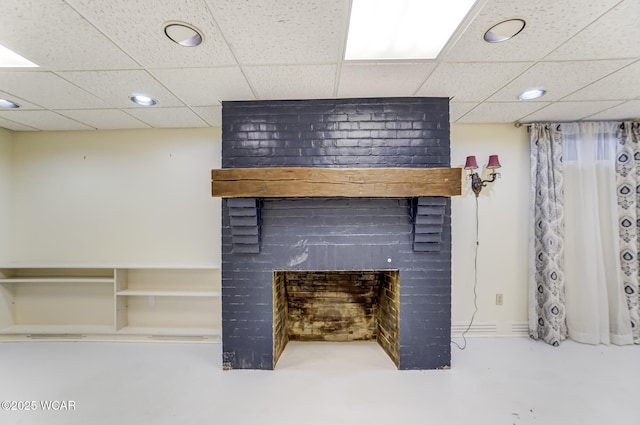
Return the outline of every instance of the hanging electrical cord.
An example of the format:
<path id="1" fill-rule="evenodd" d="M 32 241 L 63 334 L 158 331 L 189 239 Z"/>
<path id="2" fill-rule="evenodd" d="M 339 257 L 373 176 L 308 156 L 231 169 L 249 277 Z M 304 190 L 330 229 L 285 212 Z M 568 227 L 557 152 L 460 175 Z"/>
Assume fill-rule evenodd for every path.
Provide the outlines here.
<path id="1" fill-rule="evenodd" d="M 471 317 L 470 321 L 468 325 L 461 335 L 463 340 L 463 345 L 461 346 L 455 341 L 452 338 L 451 343 L 457 346 L 459 350 L 464 350 L 467 345 L 467 341 L 465 337 L 472 325 L 474 321 L 476 315 L 478 311 L 477 296 L 478 272 L 478 261 L 479 239 L 479 213 L 478 198 L 476 195 L 475 199 L 476 211 L 475 209 L 476 221 L 476 242 L 474 260 L 474 283 L 473 287 L 474 303 L 474 311 Z"/>

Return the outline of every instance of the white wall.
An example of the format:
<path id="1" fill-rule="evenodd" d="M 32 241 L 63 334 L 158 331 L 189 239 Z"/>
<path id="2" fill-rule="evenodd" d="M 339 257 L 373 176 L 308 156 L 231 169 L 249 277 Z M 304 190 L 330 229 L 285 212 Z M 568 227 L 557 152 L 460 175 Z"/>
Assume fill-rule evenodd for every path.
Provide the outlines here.
<path id="1" fill-rule="evenodd" d="M 451 125 L 451 165 L 463 167 L 467 155 L 476 155 L 479 166 L 484 167 L 490 154 L 499 154 L 502 166 L 500 179 L 484 188 L 478 200 L 479 211 L 478 294 L 478 312 L 474 321 L 479 329 L 484 325 L 496 325 L 496 334 L 512 334 L 512 324 L 524 324 L 527 320 L 527 269 L 529 194 L 530 189 L 528 135 L 525 127 L 517 128 L 510 124 L 490 125 Z M 469 183 L 465 180 L 463 196 L 452 198 L 452 268 L 452 320 L 454 325 L 468 325 L 473 310 L 474 258 L 476 235 L 475 195 L 471 192 Z M 504 305 L 496 306 L 496 293 L 504 294 Z"/>
<path id="2" fill-rule="evenodd" d="M 12 258 L 18 262 L 65 264 L 216 264 L 220 262 L 220 200 L 210 197 L 210 169 L 220 167 L 220 129 L 164 130 L 12 133 L 0 133 L 0 201 L 0 232 L 6 230 L 8 212 L 4 201 L 12 194 L 6 170 L 14 169 L 13 193 L 16 206 L 13 224 L 18 236 Z M 479 198 L 478 311 L 475 330 L 492 325 L 495 329 L 481 333 L 512 334 L 512 324 L 524 324 L 527 319 L 527 237 L 529 177 L 527 129 L 505 125 L 453 125 L 451 131 L 452 166 L 463 166 L 466 155 L 476 155 L 480 165 L 485 164 L 490 154 L 500 154 L 502 178 L 485 188 Z M 475 197 L 465 182 L 466 194 L 452 199 L 453 253 L 453 293 L 452 320 L 456 329 L 467 324 L 473 311 L 474 254 L 475 244 Z M 504 305 L 496 307 L 495 296 L 498 292 L 504 294 Z M 3 236 L 0 251 L 6 255 L 7 247 Z M 10 163 L 12 137 L 14 164 Z"/>
<path id="3" fill-rule="evenodd" d="M 0 128 L 0 263 L 10 260 L 11 252 L 12 233 L 13 225 L 12 227 L 13 217 L 12 213 L 13 205 L 13 132 Z"/>
<path id="4" fill-rule="evenodd" d="M 13 255 L 14 262 L 63 265 L 68 264 L 210 265 L 220 263 L 220 200 L 210 197 L 210 170 L 221 166 L 221 137 L 219 129 L 165 129 L 71 132 L 21 132 L 14 135 L 14 177 L 13 186 L 16 208 L 13 222 L 17 238 Z"/>

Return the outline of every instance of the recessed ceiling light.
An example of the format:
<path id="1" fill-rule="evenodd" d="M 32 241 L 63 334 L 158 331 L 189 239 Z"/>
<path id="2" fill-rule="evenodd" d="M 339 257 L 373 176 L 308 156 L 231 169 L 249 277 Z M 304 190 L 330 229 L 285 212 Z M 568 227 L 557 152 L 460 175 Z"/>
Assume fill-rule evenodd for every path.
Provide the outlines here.
<path id="1" fill-rule="evenodd" d="M 0 44 L 0 68 L 5 67 L 38 67 L 38 65 L 28 60 L 20 55 L 5 47 Z"/>
<path id="2" fill-rule="evenodd" d="M 538 88 L 535 89 L 532 89 L 525 91 L 518 96 L 519 101 L 520 100 L 531 100 L 539 98 L 545 95 L 546 94 L 546 90 Z"/>
<path id="3" fill-rule="evenodd" d="M 476 0 L 461 0 L 440 2 L 420 0 L 353 0 L 345 56 L 345 60 L 387 60 L 432 59 L 437 57 L 474 4 Z"/>
<path id="4" fill-rule="evenodd" d="M 518 34 L 524 29 L 526 22 L 521 19 L 509 19 L 493 26 L 484 33 L 484 40 L 490 43 L 496 43 L 508 40 Z"/>
<path id="5" fill-rule="evenodd" d="M 129 98 L 132 102 L 142 106 L 152 106 L 156 104 L 156 100 L 148 96 L 144 95 L 134 95 Z"/>
<path id="6" fill-rule="evenodd" d="M 194 47 L 199 45 L 202 43 L 203 39 L 202 33 L 194 27 L 188 24 L 181 22 L 170 22 L 165 25 L 164 30 L 165 34 L 169 39 L 182 46 L 189 47 Z"/>
<path id="7" fill-rule="evenodd" d="M 20 107 L 20 105 L 14 102 L 4 99 L 0 98 L 0 107 L 4 108 L 8 108 L 15 109 Z"/>

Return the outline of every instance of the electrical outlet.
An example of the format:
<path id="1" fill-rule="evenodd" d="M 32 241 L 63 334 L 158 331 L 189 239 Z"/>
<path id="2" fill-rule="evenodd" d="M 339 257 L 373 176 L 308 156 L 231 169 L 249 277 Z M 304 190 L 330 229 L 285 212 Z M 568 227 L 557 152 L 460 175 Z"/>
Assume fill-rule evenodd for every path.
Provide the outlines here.
<path id="1" fill-rule="evenodd" d="M 503 294 L 501 293 L 497 293 L 496 296 L 496 305 L 503 305 Z"/>

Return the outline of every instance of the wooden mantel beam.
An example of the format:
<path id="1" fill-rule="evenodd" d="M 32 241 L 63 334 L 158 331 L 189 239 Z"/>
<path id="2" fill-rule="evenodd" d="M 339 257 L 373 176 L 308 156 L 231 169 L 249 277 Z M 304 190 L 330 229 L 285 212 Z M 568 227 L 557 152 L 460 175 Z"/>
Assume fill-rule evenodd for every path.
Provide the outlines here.
<path id="1" fill-rule="evenodd" d="M 282 168 L 233 168 L 212 170 L 212 196 L 232 198 L 249 197 L 261 198 L 274 197 L 410 197 L 433 196 L 456 196 L 461 194 L 462 168 L 324 168 L 284 167 Z"/>

